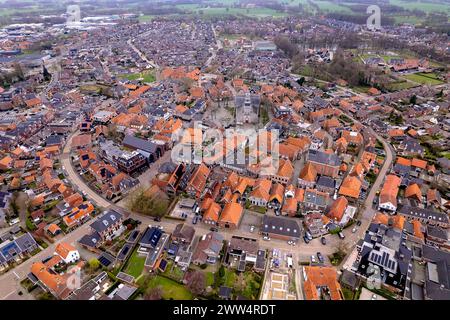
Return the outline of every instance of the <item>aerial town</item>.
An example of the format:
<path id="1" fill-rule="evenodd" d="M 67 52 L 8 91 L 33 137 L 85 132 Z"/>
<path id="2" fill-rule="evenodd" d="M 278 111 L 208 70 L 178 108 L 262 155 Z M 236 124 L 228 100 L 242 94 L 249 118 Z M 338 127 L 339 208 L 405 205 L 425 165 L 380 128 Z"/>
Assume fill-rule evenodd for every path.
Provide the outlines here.
<path id="1" fill-rule="evenodd" d="M 398 0 L 372 1 L 381 6 L 381 25 L 368 25 L 365 1 L 336 1 L 296 0 L 292 1 L 210 0 L 161 2 L 160 7 L 138 0 L 116 9 L 95 8 L 80 1 L 78 21 L 64 2 L 18 1 L 11 6 L 0 0 L 0 230 L 0 300 L 450 300 L 450 4 L 446 1 L 413 1 L 409 10 Z"/>

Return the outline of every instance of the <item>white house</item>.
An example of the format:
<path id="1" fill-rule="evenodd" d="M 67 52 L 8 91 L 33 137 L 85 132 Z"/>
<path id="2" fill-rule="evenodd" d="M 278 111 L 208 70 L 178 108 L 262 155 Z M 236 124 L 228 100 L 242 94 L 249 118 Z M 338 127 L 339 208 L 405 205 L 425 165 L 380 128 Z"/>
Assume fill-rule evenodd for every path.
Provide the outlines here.
<path id="1" fill-rule="evenodd" d="M 73 263 L 79 260 L 80 259 L 80 255 L 77 249 L 73 246 L 67 243 L 63 242 L 62 242 L 57 245 L 57 246 L 55 250 L 55 255 L 57 255 L 61 257 L 67 265 L 68 264 Z"/>

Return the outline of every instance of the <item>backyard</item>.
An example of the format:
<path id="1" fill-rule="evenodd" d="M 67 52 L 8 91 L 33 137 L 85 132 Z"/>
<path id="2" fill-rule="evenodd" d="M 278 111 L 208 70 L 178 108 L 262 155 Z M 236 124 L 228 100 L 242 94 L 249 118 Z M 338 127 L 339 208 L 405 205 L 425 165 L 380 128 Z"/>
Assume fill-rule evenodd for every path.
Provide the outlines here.
<path id="1" fill-rule="evenodd" d="M 142 273 L 144 269 L 145 259 L 145 257 L 140 257 L 136 249 L 129 259 L 124 269 L 126 273 L 136 278 L 138 278 Z"/>
<path id="2" fill-rule="evenodd" d="M 417 83 L 427 85 L 438 85 L 444 83 L 439 79 L 438 79 L 437 75 L 433 73 L 415 73 L 413 74 L 405 75 L 404 78 Z"/>
<path id="3" fill-rule="evenodd" d="M 191 292 L 187 288 L 173 280 L 166 278 L 162 276 L 154 276 L 149 279 L 148 286 L 147 288 L 154 288 L 159 286 L 162 290 L 162 295 L 163 299 L 186 300 L 192 300 L 193 297 Z"/>

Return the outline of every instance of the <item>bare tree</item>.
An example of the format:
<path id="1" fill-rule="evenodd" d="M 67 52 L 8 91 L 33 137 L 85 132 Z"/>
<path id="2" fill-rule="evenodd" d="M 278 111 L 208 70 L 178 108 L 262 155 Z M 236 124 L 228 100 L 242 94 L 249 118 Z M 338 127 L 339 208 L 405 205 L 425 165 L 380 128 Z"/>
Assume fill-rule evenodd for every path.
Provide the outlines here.
<path id="1" fill-rule="evenodd" d="M 144 299 L 147 300 L 162 300 L 163 290 L 161 286 L 157 286 L 152 288 L 147 289 L 146 294 L 145 292 Z"/>
<path id="2" fill-rule="evenodd" d="M 188 277 L 187 286 L 192 293 L 196 295 L 198 295 L 202 293 L 205 289 L 206 285 L 206 280 L 205 275 L 203 272 L 197 271 L 192 271 L 190 275 Z"/>

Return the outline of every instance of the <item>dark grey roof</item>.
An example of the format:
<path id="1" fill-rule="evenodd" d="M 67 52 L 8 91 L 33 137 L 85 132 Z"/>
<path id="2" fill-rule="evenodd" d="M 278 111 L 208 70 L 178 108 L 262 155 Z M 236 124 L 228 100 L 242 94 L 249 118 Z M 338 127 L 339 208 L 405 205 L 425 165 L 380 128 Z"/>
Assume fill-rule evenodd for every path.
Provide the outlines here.
<path id="1" fill-rule="evenodd" d="M 322 206 L 326 206 L 327 204 L 327 196 L 322 193 L 319 193 L 314 190 L 307 189 L 305 192 L 304 198 L 304 202 L 311 203 L 315 205 Z"/>
<path id="2" fill-rule="evenodd" d="M 427 225 L 427 236 L 431 236 L 432 237 L 441 239 L 446 241 L 447 240 L 448 240 L 448 231 L 441 228 L 429 225 Z"/>
<path id="3" fill-rule="evenodd" d="M 329 188 L 335 188 L 336 182 L 335 180 L 330 177 L 326 176 L 320 176 L 317 182 L 317 185 Z"/>
<path id="4" fill-rule="evenodd" d="M 449 219 L 447 215 L 443 213 L 428 209 L 427 209 L 405 205 L 401 206 L 398 212 L 403 215 L 413 218 L 417 218 L 429 220 L 434 222 L 443 223 L 449 223 Z"/>
<path id="5" fill-rule="evenodd" d="M 441 260 L 445 260 L 448 265 L 450 265 L 450 253 L 446 252 L 443 251 L 431 246 L 425 245 L 423 245 L 422 254 L 423 258 L 428 261 L 436 262 Z"/>
<path id="6" fill-rule="evenodd" d="M 121 261 L 125 260 L 128 255 L 129 255 L 132 250 L 132 244 L 128 243 L 125 243 L 119 252 L 117 256 L 117 258 L 120 262 Z"/>
<path id="7" fill-rule="evenodd" d="M 149 228 L 147 228 L 144 234 L 140 240 L 139 244 L 145 246 L 149 246 L 156 247 L 162 235 L 162 231 L 160 229 L 153 227 Z"/>
<path id="8" fill-rule="evenodd" d="M 58 135 L 50 135 L 46 140 L 46 145 L 48 146 L 60 144 L 62 141 L 62 136 Z"/>
<path id="9" fill-rule="evenodd" d="M 156 144 L 150 141 L 135 137 L 130 135 L 126 135 L 123 140 L 122 143 L 123 145 L 136 149 L 142 150 L 149 153 L 155 153 L 157 149 L 159 146 Z"/>
<path id="10" fill-rule="evenodd" d="M 30 233 L 26 233 L 15 240 L 16 243 L 22 252 L 27 252 L 25 251 L 33 250 L 36 245 L 37 247 L 37 244 L 35 240 L 31 235 Z"/>
<path id="11" fill-rule="evenodd" d="M 261 232 L 265 233 L 269 233 L 296 238 L 300 238 L 302 231 L 300 224 L 295 219 L 289 218 L 285 218 L 273 216 L 264 216 L 262 225 Z"/>
<path id="12" fill-rule="evenodd" d="M 113 210 L 107 210 L 102 216 L 98 217 L 96 221 L 95 221 L 89 226 L 93 229 L 99 233 L 101 233 L 117 223 L 122 217 L 122 214 L 119 213 Z"/>
<path id="13" fill-rule="evenodd" d="M 96 232 L 92 233 L 94 234 L 89 234 L 85 235 L 80 239 L 77 241 L 81 244 L 90 247 L 95 248 L 98 246 L 101 239 L 100 235 Z"/>
<path id="14" fill-rule="evenodd" d="M 181 223 L 176 226 L 172 234 L 173 236 L 174 237 L 181 238 L 187 242 L 190 243 L 192 240 L 195 234 L 195 229 L 192 227 Z"/>
<path id="15" fill-rule="evenodd" d="M 355 273 L 352 272 L 348 270 L 344 269 L 340 279 L 341 284 L 347 285 L 347 286 L 352 288 L 356 288 L 358 284 L 358 278 Z"/>
<path id="16" fill-rule="evenodd" d="M 221 286 L 218 293 L 219 297 L 224 298 L 228 298 L 230 297 L 232 292 L 232 288 L 223 286 Z"/>
<path id="17" fill-rule="evenodd" d="M 332 166 L 339 166 L 341 162 L 340 158 L 335 154 L 333 153 L 327 153 L 317 150 L 310 149 L 308 153 L 308 161 L 316 162 L 317 163 L 326 164 Z"/>

